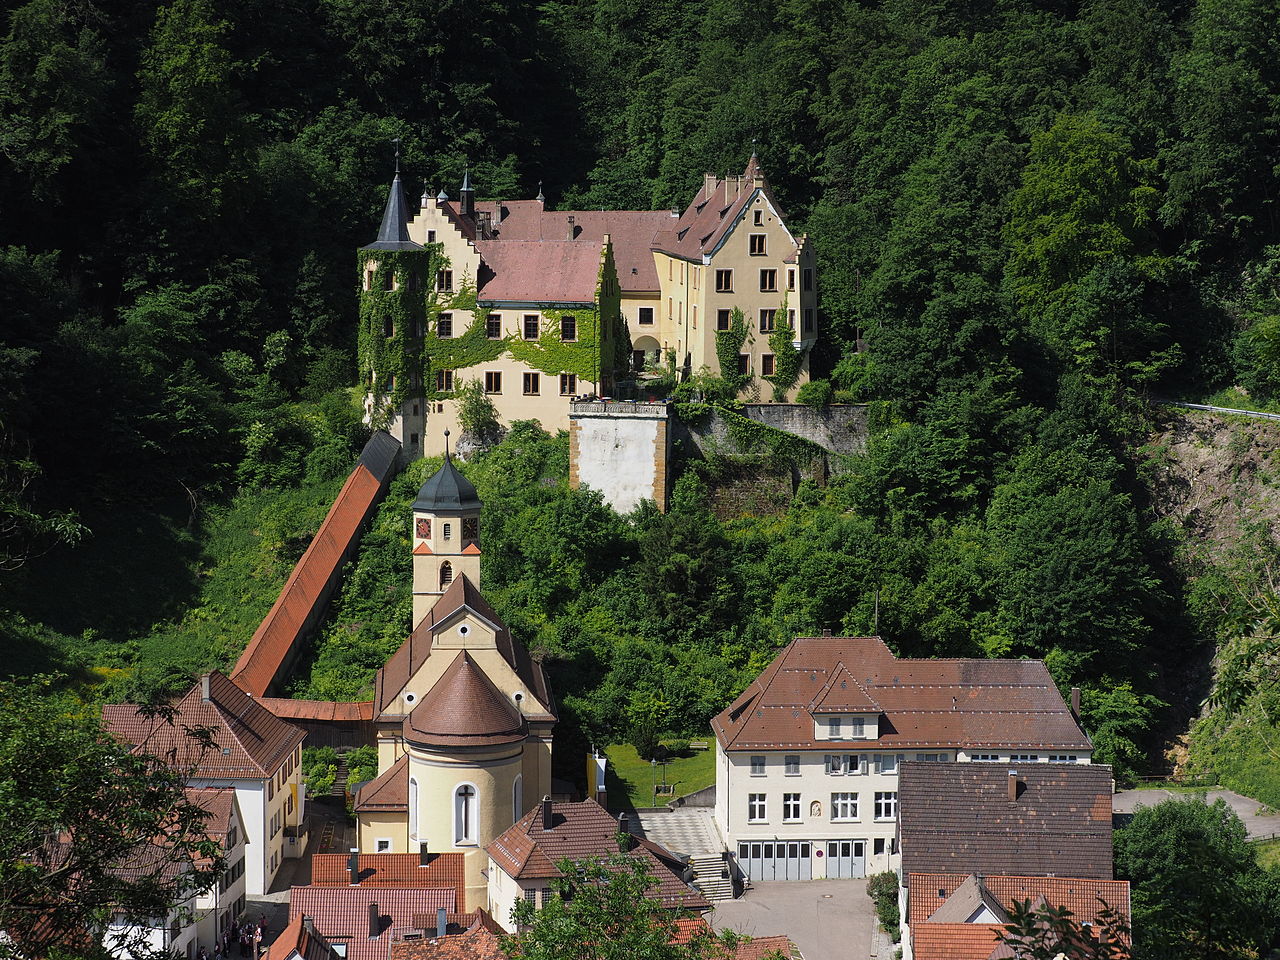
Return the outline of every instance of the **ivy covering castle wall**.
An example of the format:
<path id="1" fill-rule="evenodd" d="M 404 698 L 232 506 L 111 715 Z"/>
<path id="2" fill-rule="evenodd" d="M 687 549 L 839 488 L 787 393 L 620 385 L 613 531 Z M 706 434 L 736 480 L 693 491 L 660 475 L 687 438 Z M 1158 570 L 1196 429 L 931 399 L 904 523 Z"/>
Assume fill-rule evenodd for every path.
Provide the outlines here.
<path id="1" fill-rule="evenodd" d="M 445 259 L 438 245 L 430 245 L 420 251 L 361 250 L 358 255 L 359 309 L 358 348 L 359 370 L 369 398 L 371 426 L 382 429 L 420 383 L 423 373 L 420 332 L 426 319 L 427 301 L 424 290 L 430 286 Z"/>

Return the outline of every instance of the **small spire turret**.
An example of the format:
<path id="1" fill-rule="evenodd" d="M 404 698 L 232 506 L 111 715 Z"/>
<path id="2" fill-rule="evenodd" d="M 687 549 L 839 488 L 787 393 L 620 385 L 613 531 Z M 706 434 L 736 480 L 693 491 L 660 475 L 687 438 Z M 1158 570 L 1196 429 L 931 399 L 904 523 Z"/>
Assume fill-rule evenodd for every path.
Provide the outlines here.
<path id="1" fill-rule="evenodd" d="M 474 192 L 471 186 L 469 175 L 469 164 L 464 170 L 464 177 L 460 191 L 459 210 L 459 214 L 463 216 L 474 216 Z"/>

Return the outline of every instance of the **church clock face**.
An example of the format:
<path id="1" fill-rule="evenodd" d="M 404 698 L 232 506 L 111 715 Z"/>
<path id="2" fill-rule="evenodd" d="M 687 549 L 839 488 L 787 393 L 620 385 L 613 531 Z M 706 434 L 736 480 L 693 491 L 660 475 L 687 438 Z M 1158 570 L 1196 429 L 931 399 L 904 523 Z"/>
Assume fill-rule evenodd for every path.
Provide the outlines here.
<path id="1" fill-rule="evenodd" d="M 478 518 L 463 518 L 462 523 L 462 535 L 465 540 L 478 540 Z"/>
<path id="2" fill-rule="evenodd" d="M 430 539 L 431 535 L 431 519 L 420 518 L 416 520 L 416 536 L 420 539 Z"/>

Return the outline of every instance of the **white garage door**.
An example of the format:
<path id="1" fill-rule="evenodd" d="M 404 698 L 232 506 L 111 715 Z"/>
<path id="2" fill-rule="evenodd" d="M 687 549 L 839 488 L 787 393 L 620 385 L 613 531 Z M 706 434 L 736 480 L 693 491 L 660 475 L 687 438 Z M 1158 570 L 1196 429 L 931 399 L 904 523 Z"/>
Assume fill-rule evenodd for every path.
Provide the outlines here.
<path id="1" fill-rule="evenodd" d="M 739 864 L 749 880 L 756 881 L 789 880 L 812 880 L 812 843 L 807 841 L 752 841 L 739 843 Z"/>

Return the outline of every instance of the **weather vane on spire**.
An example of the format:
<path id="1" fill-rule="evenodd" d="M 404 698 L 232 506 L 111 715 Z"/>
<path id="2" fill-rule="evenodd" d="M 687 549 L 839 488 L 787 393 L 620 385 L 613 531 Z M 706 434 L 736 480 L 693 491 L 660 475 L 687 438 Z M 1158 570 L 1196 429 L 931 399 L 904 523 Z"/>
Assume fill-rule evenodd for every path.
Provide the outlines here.
<path id="1" fill-rule="evenodd" d="M 395 153 L 395 170 L 396 174 L 400 174 L 400 148 L 401 138 L 397 137 L 392 140 L 394 145 Z"/>
<path id="2" fill-rule="evenodd" d="M 752 147 L 752 153 L 751 155 L 754 159 L 757 155 L 756 147 L 757 143 L 757 138 L 753 137 L 751 141 Z"/>

